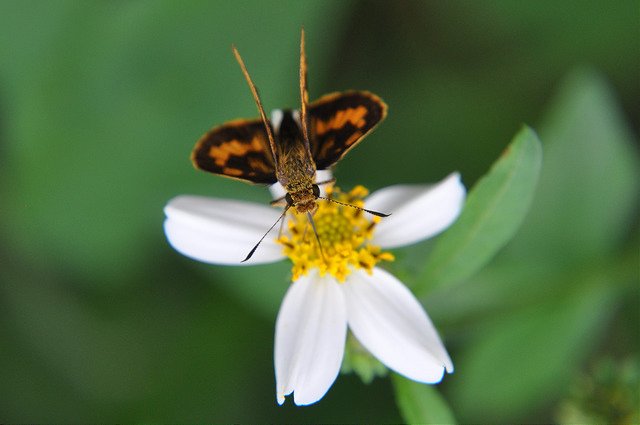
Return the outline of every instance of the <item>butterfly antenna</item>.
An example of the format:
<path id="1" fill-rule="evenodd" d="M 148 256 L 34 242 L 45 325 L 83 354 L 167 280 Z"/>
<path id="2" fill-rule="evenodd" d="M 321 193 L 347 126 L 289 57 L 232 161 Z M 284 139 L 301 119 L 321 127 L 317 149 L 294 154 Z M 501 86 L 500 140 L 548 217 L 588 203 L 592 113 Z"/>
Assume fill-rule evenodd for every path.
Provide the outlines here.
<path id="1" fill-rule="evenodd" d="M 307 212 L 307 216 L 310 222 L 318 244 L 322 258 L 325 263 L 327 262 L 324 253 L 322 246 L 313 218 L 312 214 L 309 212 Z"/>
<path id="2" fill-rule="evenodd" d="M 341 202 L 330 198 L 322 197 L 319 196 L 318 199 L 321 199 L 336 203 L 337 204 L 350 207 L 359 210 L 364 211 L 373 215 L 381 217 L 387 217 L 391 215 L 390 213 L 388 214 L 375 211 L 363 208 L 353 205 L 346 203 Z"/>
<path id="3" fill-rule="evenodd" d="M 267 134 L 272 154 L 275 159 L 276 156 L 276 149 L 274 137 L 259 96 L 257 88 L 253 82 L 241 57 L 238 51 L 234 45 L 232 45 L 232 49 L 235 57 L 240 66 L 244 76 L 249 86 L 257 106 Z"/>
<path id="4" fill-rule="evenodd" d="M 290 207 L 291 206 L 287 205 L 281 215 L 260 239 L 257 243 L 251 250 L 248 254 L 245 259 L 240 262 L 244 262 L 243 263 L 249 260 L 255 252 L 260 244 L 271 230 L 276 226 L 276 224 L 282 220 Z"/>
<path id="5" fill-rule="evenodd" d="M 300 83 L 301 109 L 300 114 L 301 126 L 304 142 L 310 156 L 311 155 L 308 128 L 308 116 L 307 109 L 308 101 L 307 78 L 307 66 L 305 50 L 305 35 L 304 28 L 301 28 L 300 55 L 300 69 L 299 73 Z"/>

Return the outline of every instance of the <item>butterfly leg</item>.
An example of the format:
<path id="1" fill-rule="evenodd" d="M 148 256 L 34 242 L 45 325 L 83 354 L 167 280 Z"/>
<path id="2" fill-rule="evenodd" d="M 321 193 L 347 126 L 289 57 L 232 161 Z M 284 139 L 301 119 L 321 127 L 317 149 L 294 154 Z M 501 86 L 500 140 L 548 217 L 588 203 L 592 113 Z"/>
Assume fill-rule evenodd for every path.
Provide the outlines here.
<path id="1" fill-rule="evenodd" d="M 278 238 L 279 240 L 282 236 L 282 235 L 284 224 L 286 220 L 286 216 L 283 216 L 281 220 L 281 221 L 278 234 Z"/>

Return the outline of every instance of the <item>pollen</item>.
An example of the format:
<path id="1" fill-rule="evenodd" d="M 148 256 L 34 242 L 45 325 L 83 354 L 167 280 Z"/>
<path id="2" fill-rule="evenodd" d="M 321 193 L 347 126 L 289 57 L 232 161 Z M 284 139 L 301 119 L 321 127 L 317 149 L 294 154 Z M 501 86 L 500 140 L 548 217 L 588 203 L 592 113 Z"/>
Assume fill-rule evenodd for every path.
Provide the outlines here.
<path id="1" fill-rule="evenodd" d="M 368 190 L 362 186 L 357 186 L 349 192 L 343 193 L 336 187 L 327 187 L 328 198 L 351 206 L 341 204 L 322 199 L 317 200 L 318 208 L 313 216 L 317 237 L 307 215 L 298 213 L 291 209 L 287 221 L 287 228 L 277 240 L 283 247 L 284 254 L 290 258 L 293 264 L 292 271 L 294 281 L 316 268 L 321 276 L 330 274 L 340 282 L 344 281 L 354 269 L 362 269 L 371 274 L 375 265 L 381 261 L 394 261 L 392 253 L 382 251 L 379 247 L 370 243 L 377 224 L 381 218 L 367 213 L 360 209 L 364 207 L 364 199 L 368 194 Z"/>

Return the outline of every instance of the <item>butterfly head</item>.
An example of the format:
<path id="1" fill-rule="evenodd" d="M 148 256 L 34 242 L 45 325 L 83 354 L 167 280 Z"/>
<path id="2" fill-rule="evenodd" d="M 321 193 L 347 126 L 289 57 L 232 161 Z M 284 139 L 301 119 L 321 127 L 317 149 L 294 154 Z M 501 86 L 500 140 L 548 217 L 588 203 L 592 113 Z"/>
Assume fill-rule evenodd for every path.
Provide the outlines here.
<path id="1" fill-rule="evenodd" d="M 288 192 L 285 197 L 288 206 L 294 207 L 298 213 L 308 213 L 312 214 L 318 209 L 317 200 L 320 195 L 320 190 L 318 185 L 314 184 L 309 188 L 305 188 L 302 190 Z"/>

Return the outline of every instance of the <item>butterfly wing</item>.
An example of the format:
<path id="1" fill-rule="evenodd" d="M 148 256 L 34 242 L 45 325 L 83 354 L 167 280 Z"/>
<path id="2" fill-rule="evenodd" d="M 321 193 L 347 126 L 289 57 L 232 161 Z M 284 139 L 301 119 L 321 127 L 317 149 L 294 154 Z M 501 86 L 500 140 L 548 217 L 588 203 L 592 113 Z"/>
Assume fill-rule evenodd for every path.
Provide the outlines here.
<path id="1" fill-rule="evenodd" d="M 350 91 L 326 95 L 309 105 L 309 128 L 311 151 L 318 170 L 327 169 L 334 164 L 356 145 L 385 118 L 387 111 L 387 105 L 377 96 L 367 91 Z"/>
<path id="2" fill-rule="evenodd" d="M 213 173 L 253 183 L 272 184 L 277 181 L 275 173 L 274 161 L 270 151 L 268 139 L 263 122 L 259 119 L 255 120 L 244 120 L 240 119 L 226 123 L 209 131 L 198 140 L 191 155 L 192 162 L 196 168 Z"/>

